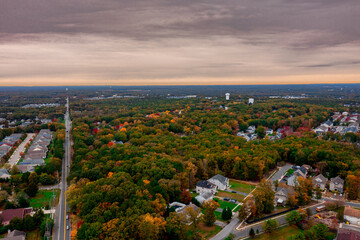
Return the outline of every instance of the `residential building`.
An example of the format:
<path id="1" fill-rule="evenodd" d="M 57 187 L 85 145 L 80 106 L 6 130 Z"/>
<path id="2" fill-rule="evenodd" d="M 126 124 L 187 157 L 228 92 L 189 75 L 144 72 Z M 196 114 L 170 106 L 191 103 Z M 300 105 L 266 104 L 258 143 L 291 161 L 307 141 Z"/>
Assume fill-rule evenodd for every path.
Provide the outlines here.
<path id="1" fill-rule="evenodd" d="M 200 180 L 196 185 L 196 193 L 200 194 L 207 193 L 207 192 L 211 193 L 215 195 L 215 194 L 217 190 L 217 186 L 214 184 L 210 182 L 205 180 Z"/>
<path id="2" fill-rule="evenodd" d="M 227 101 L 230 100 L 230 93 L 227 93 L 226 92 L 225 97 Z"/>
<path id="3" fill-rule="evenodd" d="M 330 180 L 329 189 L 332 191 L 336 191 L 340 193 L 343 193 L 344 187 L 344 180 L 342 179 L 338 176 L 334 178 L 331 178 Z"/>
<path id="4" fill-rule="evenodd" d="M 217 186 L 217 188 L 221 190 L 225 190 L 225 189 L 229 188 L 229 180 L 228 178 L 223 176 L 219 174 L 216 175 L 211 178 L 207 180 L 209 181 L 207 182 L 210 182 Z"/>
<path id="5" fill-rule="evenodd" d="M 353 208 L 349 206 L 345 206 L 344 215 L 344 219 L 347 221 L 351 224 L 358 225 L 360 225 L 360 210 Z"/>
<path id="6" fill-rule="evenodd" d="M 336 240 L 359 240 L 360 238 L 360 228 L 352 225 L 348 225 L 346 224 L 340 223 L 337 234 Z"/>
<path id="7" fill-rule="evenodd" d="M 254 104 L 254 98 L 249 98 L 248 101 L 249 105 L 252 104 Z"/>
<path id="8" fill-rule="evenodd" d="M 276 192 L 275 195 L 275 203 L 278 205 L 285 205 L 287 202 L 289 194 L 293 194 L 294 192 L 294 190 L 290 187 L 279 187 Z"/>
<path id="9" fill-rule="evenodd" d="M 329 179 L 325 178 L 322 174 L 321 174 L 317 175 L 317 176 L 313 178 L 313 183 L 314 187 L 317 187 L 321 189 L 322 190 L 324 190 L 326 186 L 326 184 L 328 180 Z"/>
<path id="10" fill-rule="evenodd" d="M 210 200 L 212 200 L 214 195 L 210 192 L 206 192 L 204 193 L 203 193 L 195 197 L 200 204 L 204 204 L 202 203 Z"/>
<path id="11" fill-rule="evenodd" d="M 7 240 L 25 240 L 26 238 L 26 233 L 18 230 L 14 230 L 12 231 L 8 230 L 8 233 L 6 237 L 2 239 Z"/>
<path id="12" fill-rule="evenodd" d="M 20 208 L 16 209 L 7 209 L 2 212 L 1 216 L 1 220 L 3 225 L 8 225 L 13 218 L 17 217 L 23 219 L 25 215 L 30 214 L 32 210 L 32 208 Z"/>

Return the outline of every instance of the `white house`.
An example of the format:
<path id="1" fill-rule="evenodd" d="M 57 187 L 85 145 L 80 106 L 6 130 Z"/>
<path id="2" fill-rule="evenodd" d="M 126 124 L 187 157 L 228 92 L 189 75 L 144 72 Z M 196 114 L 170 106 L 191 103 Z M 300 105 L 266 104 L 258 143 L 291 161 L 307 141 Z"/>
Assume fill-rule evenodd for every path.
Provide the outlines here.
<path id="1" fill-rule="evenodd" d="M 223 176 L 219 174 L 216 175 L 211 178 L 207 180 L 209 181 L 207 182 L 210 182 L 215 185 L 216 185 L 218 189 L 223 190 L 227 189 L 228 187 L 229 189 L 229 180 L 228 178 Z"/>
<path id="2" fill-rule="evenodd" d="M 249 98 L 248 101 L 249 104 L 254 104 L 254 98 Z"/>
<path id="3" fill-rule="evenodd" d="M 196 185 L 196 193 L 201 194 L 205 193 L 209 193 L 216 194 L 217 188 L 218 187 L 214 184 L 210 182 L 205 180 L 200 180 Z"/>
<path id="4" fill-rule="evenodd" d="M 195 197 L 200 204 L 204 204 L 202 203 L 210 200 L 212 200 L 214 195 L 212 193 L 208 192 L 201 194 Z"/>
<path id="5" fill-rule="evenodd" d="M 330 180 L 329 189 L 332 191 L 338 191 L 339 193 L 343 193 L 344 184 L 344 180 L 337 176 L 338 177 L 332 178 Z"/>
<path id="6" fill-rule="evenodd" d="M 349 206 L 345 206 L 344 215 L 344 219 L 348 221 L 351 224 L 360 225 L 360 210 L 356 209 L 353 208 Z"/>
<path id="7" fill-rule="evenodd" d="M 314 176 L 313 183 L 314 187 L 318 187 L 323 190 L 325 189 L 327 181 L 329 180 L 326 178 L 321 174 L 317 175 L 315 178 Z"/>

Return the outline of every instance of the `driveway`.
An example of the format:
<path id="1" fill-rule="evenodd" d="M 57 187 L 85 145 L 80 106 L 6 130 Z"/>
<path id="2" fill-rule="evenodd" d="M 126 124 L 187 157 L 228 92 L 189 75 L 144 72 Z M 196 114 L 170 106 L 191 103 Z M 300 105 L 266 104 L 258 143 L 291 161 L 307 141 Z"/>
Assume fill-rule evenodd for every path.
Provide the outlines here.
<path id="1" fill-rule="evenodd" d="M 271 181 L 273 185 L 276 180 L 278 180 L 279 181 L 292 166 L 292 165 L 287 163 L 287 164 L 280 168 L 271 178 Z"/>
<path id="2" fill-rule="evenodd" d="M 31 134 L 27 134 L 27 136 L 25 140 L 17 147 L 9 159 L 8 162 L 10 164 L 11 168 L 15 165 L 17 164 L 21 157 L 20 153 L 25 151 L 25 145 L 30 142 L 30 139 L 34 138 L 35 134 L 36 133 L 29 133 Z"/>

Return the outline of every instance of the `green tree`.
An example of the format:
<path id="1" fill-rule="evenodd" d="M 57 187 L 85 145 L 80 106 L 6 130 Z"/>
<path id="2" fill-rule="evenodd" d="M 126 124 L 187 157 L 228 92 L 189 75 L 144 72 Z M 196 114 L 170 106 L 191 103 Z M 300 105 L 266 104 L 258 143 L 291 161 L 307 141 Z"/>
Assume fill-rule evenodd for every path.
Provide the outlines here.
<path id="1" fill-rule="evenodd" d="M 250 238 L 254 238 L 255 236 L 255 232 L 253 228 L 251 228 L 249 232 L 249 234 Z"/>
<path id="2" fill-rule="evenodd" d="M 224 220 L 228 220 L 232 218 L 232 212 L 230 208 L 230 206 L 229 208 L 228 206 L 224 208 L 222 212 L 222 217 Z"/>
<path id="3" fill-rule="evenodd" d="M 299 223 L 302 220 L 300 214 L 296 211 L 294 210 L 287 214 L 286 219 L 289 223 L 291 225 Z"/>
<path id="4" fill-rule="evenodd" d="M 266 134 L 265 129 L 263 126 L 258 126 L 256 130 L 256 132 L 259 138 L 264 138 Z"/>
<path id="5" fill-rule="evenodd" d="M 272 232 L 279 227 L 279 224 L 277 220 L 275 219 L 271 219 L 266 221 L 265 221 L 262 226 L 263 230 L 267 233 L 271 233 Z"/>

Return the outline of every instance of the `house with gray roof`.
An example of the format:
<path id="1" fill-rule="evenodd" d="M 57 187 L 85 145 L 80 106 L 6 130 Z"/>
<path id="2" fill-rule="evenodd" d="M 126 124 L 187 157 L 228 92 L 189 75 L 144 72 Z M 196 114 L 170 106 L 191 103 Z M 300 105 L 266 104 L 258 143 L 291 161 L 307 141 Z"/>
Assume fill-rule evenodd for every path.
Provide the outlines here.
<path id="1" fill-rule="evenodd" d="M 216 175 L 209 179 L 207 180 L 217 186 L 217 188 L 221 190 L 225 190 L 225 189 L 229 188 L 229 180 L 228 178 L 223 176 L 219 174 Z"/>
<path id="2" fill-rule="evenodd" d="M 326 186 L 326 184 L 328 180 L 327 178 L 326 178 L 321 174 L 318 175 L 313 178 L 313 183 L 314 187 L 317 187 L 321 189 L 322 190 L 324 190 Z"/>
<path id="3" fill-rule="evenodd" d="M 195 197 L 200 204 L 204 204 L 202 203 L 210 200 L 212 200 L 214 195 L 210 192 L 206 192 L 204 193 L 203 193 Z"/>
<path id="4" fill-rule="evenodd" d="M 22 231 L 17 230 L 13 230 L 13 231 L 8 230 L 8 233 L 6 237 L 2 239 L 7 240 L 25 240 L 26 238 L 26 233 Z"/>
<path id="5" fill-rule="evenodd" d="M 285 205 L 287 202 L 289 194 L 293 194 L 294 192 L 294 190 L 290 187 L 279 187 L 275 193 L 275 203 L 278 205 Z"/>
<path id="6" fill-rule="evenodd" d="M 213 194 L 214 196 L 217 190 L 217 186 L 214 184 L 210 182 L 205 180 L 200 180 L 196 185 L 196 193 L 201 194 L 206 193 L 208 192 Z"/>
<path id="7" fill-rule="evenodd" d="M 331 178 L 330 180 L 329 189 L 332 191 L 336 191 L 340 193 L 343 193 L 344 187 L 344 180 L 342 179 L 338 176 L 334 178 Z"/>

